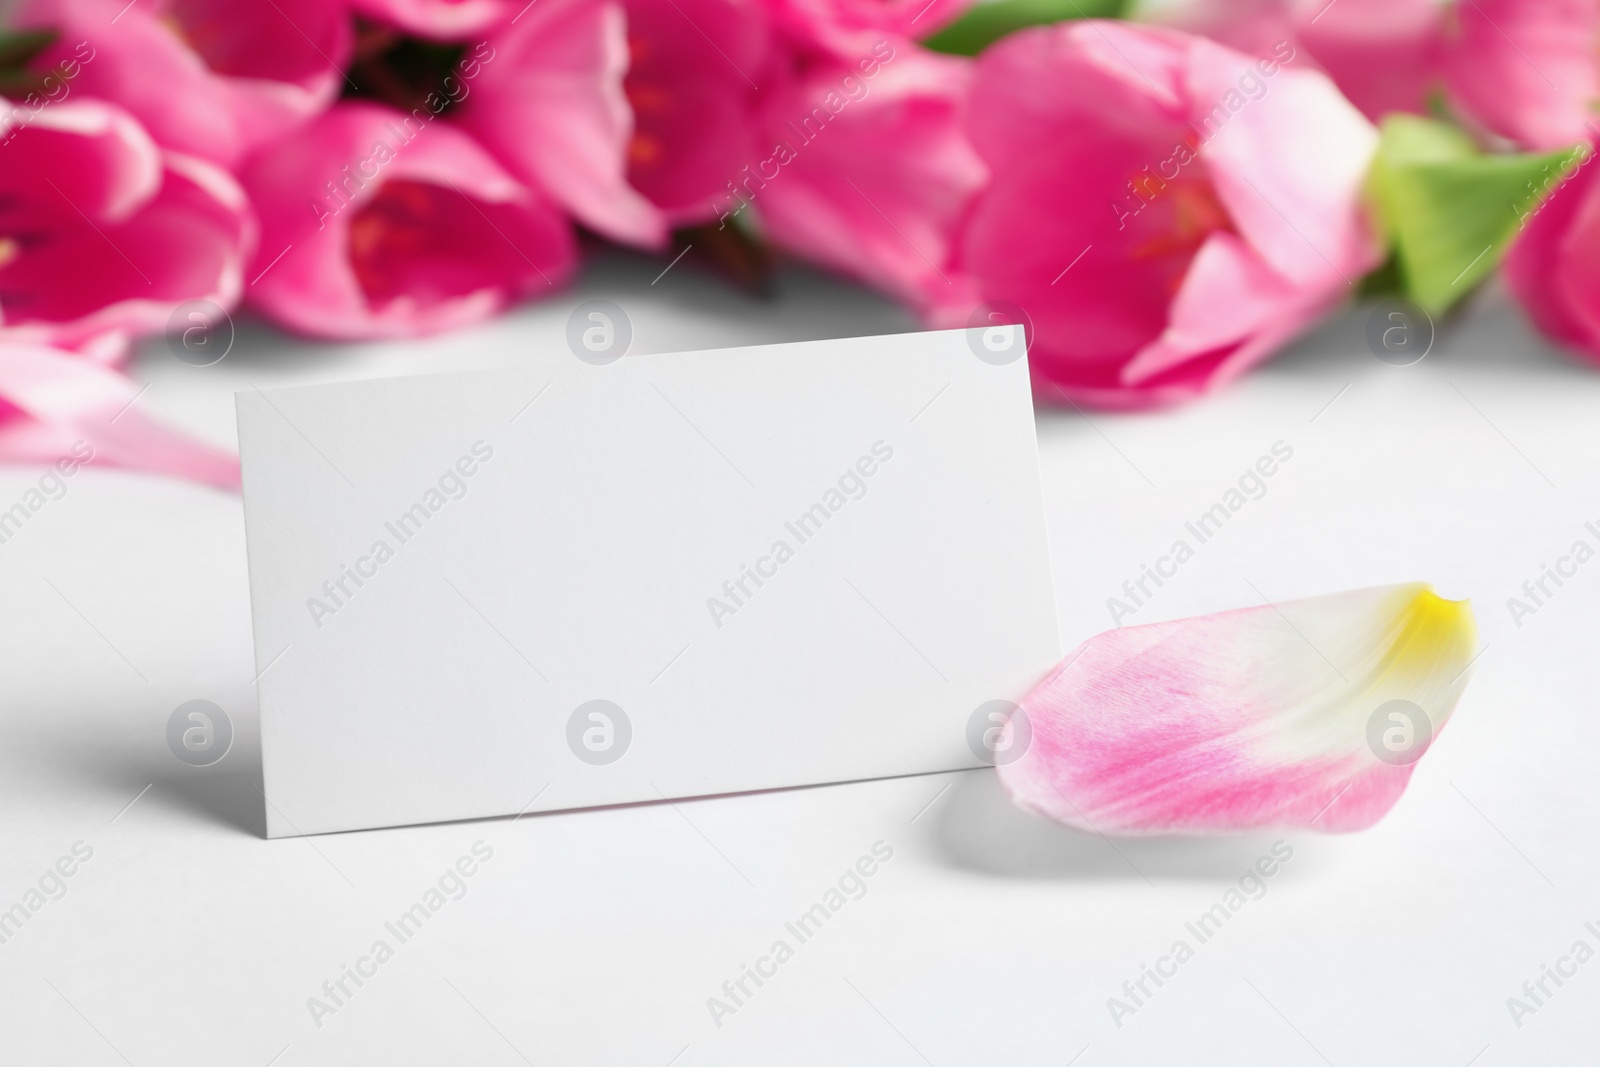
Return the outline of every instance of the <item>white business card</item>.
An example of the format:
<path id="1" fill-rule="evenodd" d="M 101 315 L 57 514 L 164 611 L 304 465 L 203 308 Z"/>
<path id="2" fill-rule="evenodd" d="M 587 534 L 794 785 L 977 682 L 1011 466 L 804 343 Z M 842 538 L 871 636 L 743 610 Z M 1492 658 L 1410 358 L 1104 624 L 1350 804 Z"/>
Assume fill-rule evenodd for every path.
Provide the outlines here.
<path id="1" fill-rule="evenodd" d="M 981 765 L 996 702 L 1017 701 L 1060 657 L 1027 367 L 1020 328 L 1001 327 L 624 358 L 597 366 L 560 349 L 501 370 L 240 392 L 238 410 L 269 836 L 306 834 L 866 779 Z"/>

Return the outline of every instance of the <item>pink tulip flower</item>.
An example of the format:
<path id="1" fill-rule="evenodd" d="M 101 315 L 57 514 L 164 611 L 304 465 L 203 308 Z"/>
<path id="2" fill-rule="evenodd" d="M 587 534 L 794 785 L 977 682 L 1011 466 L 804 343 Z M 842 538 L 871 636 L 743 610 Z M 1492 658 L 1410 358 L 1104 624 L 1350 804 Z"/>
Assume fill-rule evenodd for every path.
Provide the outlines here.
<path id="1" fill-rule="evenodd" d="M 1190 399 L 1261 362 L 1344 300 L 1380 257 L 1360 194 L 1378 139 L 1376 130 L 1320 72 L 1296 68 L 1292 50 L 1261 60 L 1176 31 L 1089 20 L 1024 31 L 998 42 L 978 59 L 967 115 L 968 131 L 992 176 L 965 213 L 951 268 L 972 278 L 982 301 L 1018 304 L 1030 317 L 1035 334 L 1029 358 L 1037 380 L 1062 396 L 1102 406 L 1144 407 Z M 968 325 L 972 306 L 947 308 L 935 318 L 947 325 Z"/>
<path id="2" fill-rule="evenodd" d="M 275 139 L 327 106 L 344 82 L 341 69 L 350 54 L 350 19 L 344 4 L 312 0 L 148 0 L 24 0 L 17 24 L 55 29 L 60 37 L 35 63 L 44 69 L 76 61 L 76 73 L 65 82 L 69 92 L 113 100 L 134 115 L 162 146 L 233 168 L 253 147 Z"/>
<path id="3" fill-rule="evenodd" d="M 1508 287 L 1544 333 L 1583 352 L 1588 359 L 1600 363 L 1600 194 L 1592 156 L 1574 158 L 1573 165 L 1557 178 L 1556 192 L 1530 217 L 1504 263 Z"/>
<path id="4" fill-rule="evenodd" d="M 977 291 L 951 265 L 958 225 L 990 172 L 971 145 L 962 123 L 973 66 L 969 60 L 930 53 L 906 42 L 883 41 L 854 63 L 820 62 L 793 85 L 773 96 L 764 112 L 763 143 L 772 147 L 738 174 L 724 194 L 722 216 L 727 219 L 752 206 L 768 234 L 781 246 L 876 286 L 921 309 L 942 305 L 971 307 Z"/>
<path id="5" fill-rule="evenodd" d="M 243 265 L 253 245 L 254 226 L 244 194 L 231 177 L 209 163 L 161 150 L 133 118 L 117 106 L 93 100 L 70 100 L 44 108 L 25 124 L 6 131 L 0 145 L 0 341 L 78 349 L 107 363 L 119 360 L 131 336 L 162 331 L 175 307 L 188 300 L 208 300 L 226 309 L 239 298 Z"/>
<path id="6" fill-rule="evenodd" d="M 1593 115 L 1600 98 L 1600 59 L 1596 53 L 1596 41 L 1600 39 L 1600 5 L 1591 0 L 1474 0 L 1458 4 L 1454 14 L 1458 30 L 1447 51 L 1446 76 L 1451 101 L 1470 122 L 1528 149 L 1553 149 L 1596 139 Z"/>
<path id="7" fill-rule="evenodd" d="M 568 277 L 575 263 L 574 241 L 567 221 L 547 199 L 512 176 L 468 135 L 420 108 L 411 115 L 365 102 L 336 105 L 294 137 L 267 148 L 248 161 L 241 176 L 261 219 L 262 237 L 247 293 L 249 304 L 285 327 L 312 335 L 348 339 L 411 336 L 454 328 L 486 318 L 527 293 L 549 291 Z"/>

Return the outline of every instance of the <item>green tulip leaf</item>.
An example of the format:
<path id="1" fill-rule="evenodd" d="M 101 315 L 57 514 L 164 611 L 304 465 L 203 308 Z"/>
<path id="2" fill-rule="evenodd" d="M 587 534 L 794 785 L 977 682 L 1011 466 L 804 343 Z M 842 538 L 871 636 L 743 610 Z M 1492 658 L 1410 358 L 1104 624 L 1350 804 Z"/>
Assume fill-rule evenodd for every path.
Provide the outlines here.
<path id="1" fill-rule="evenodd" d="M 1555 189 L 1585 160 L 1588 149 L 1581 147 L 1550 153 L 1483 154 L 1468 136 L 1446 122 L 1398 113 L 1385 119 L 1369 185 L 1381 227 L 1392 248 L 1393 266 L 1401 292 L 1432 316 L 1446 312 L 1494 271 L 1515 236 Z"/>
<path id="2" fill-rule="evenodd" d="M 1019 29 L 1074 19 L 1122 17 L 1129 0 L 989 0 L 977 4 L 950 25 L 922 42 L 930 49 L 949 54 L 973 56 L 998 39 Z"/>

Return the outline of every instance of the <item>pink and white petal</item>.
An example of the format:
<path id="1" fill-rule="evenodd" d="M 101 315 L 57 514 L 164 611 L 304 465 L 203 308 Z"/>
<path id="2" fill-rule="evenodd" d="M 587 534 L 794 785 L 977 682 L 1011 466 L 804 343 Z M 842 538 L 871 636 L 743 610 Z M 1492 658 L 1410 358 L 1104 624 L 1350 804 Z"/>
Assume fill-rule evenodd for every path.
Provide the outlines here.
<path id="1" fill-rule="evenodd" d="M 1218 194 L 1239 232 L 1283 277 L 1300 284 L 1351 284 L 1376 265 L 1381 251 L 1365 225 L 1351 225 L 1362 208 L 1361 194 L 1379 139 L 1377 129 L 1342 96 L 1327 76 L 1317 71 L 1281 69 L 1258 98 L 1247 98 L 1240 90 L 1240 78 L 1255 67 L 1251 58 L 1202 39 L 1192 46 L 1188 74 L 1195 128 L 1210 133 L 1199 149 Z"/>
<path id="2" fill-rule="evenodd" d="M 586 225 L 617 241 L 653 248 L 665 246 L 668 232 L 664 217 L 626 178 L 627 150 L 635 127 L 622 84 L 629 60 L 624 11 L 620 4 L 603 0 L 543 0 L 492 40 L 494 57 L 484 64 L 472 92 L 456 114 L 459 122 L 521 179 L 548 194 Z"/>
<path id="3" fill-rule="evenodd" d="M 174 476 L 234 490 L 240 485 L 237 459 L 211 445 L 189 437 L 143 414 L 134 404 L 141 391 L 136 384 L 115 371 L 79 355 L 39 345 L 0 343 L 0 412 L 7 416 L 0 420 L 0 462 L 52 462 L 67 455 L 78 440 L 94 448 L 93 463 Z"/>
<path id="4" fill-rule="evenodd" d="M 1026 809 L 1084 830 L 1108 834 L 1221 833 L 1285 826 L 1337 832 L 1370 827 L 1400 798 L 1415 765 L 1451 716 L 1465 685 L 1477 637 L 1469 605 L 1442 599 L 1423 583 L 1342 593 L 1182 620 L 1112 630 L 1086 642 L 1027 697 L 1007 727 L 999 749 L 1022 740 L 1023 721 L 1032 736 L 1020 757 L 997 768 L 1012 799 Z"/>

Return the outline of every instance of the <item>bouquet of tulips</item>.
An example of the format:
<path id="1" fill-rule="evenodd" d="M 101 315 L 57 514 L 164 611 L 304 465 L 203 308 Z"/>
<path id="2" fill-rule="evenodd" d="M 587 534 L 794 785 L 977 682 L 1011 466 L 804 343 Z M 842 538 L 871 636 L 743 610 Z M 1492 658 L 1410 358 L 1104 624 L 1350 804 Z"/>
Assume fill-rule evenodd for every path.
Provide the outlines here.
<path id="1" fill-rule="evenodd" d="M 1573 345 L 1600 352 L 1600 257 L 1599 213 L 1588 170 L 1592 102 L 1600 92 L 1600 0 L 1199 0 L 1148 8 L 1111 0 L 392 0 L 24 0 L 10 9 L 0 47 L 0 459 L 54 457 L 92 426 L 105 461 L 229 483 L 233 462 L 142 417 L 119 367 L 135 337 L 185 328 L 196 306 L 243 307 L 298 334 L 338 339 L 397 338 L 456 328 L 563 289 L 586 241 L 605 240 L 674 258 L 690 247 L 748 278 L 777 250 L 847 274 L 904 301 L 933 327 L 1025 322 L 1040 399 L 1114 408 L 1162 406 L 1191 399 L 1258 364 L 1337 307 L 1363 293 L 1392 294 L 1428 316 L 1442 315 L 1500 267 L 1540 328 Z"/>

